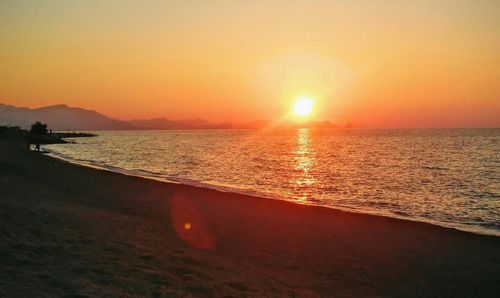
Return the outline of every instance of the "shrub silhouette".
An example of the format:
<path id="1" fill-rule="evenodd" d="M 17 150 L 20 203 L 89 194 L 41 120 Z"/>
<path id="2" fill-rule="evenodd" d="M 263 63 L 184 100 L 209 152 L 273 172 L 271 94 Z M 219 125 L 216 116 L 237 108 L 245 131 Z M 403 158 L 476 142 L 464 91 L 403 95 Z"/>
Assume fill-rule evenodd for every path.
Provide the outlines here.
<path id="1" fill-rule="evenodd" d="M 30 133 L 34 135 L 40 135 L 40 136 L 49 134 L 48 133 L 47 124 L 42 124 L 41 122 L 37 121 L 31 127 Z"/>

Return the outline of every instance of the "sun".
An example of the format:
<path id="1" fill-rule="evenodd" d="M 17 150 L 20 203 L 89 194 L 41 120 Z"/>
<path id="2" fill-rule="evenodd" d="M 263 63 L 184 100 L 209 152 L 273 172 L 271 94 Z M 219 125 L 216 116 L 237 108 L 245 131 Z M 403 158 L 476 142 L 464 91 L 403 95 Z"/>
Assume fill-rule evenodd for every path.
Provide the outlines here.
<path id="1" fill-rule="evenodd" d="M 295 115 L 302 116 L 307 116 L 311 114 L 313 110 L 313 106 L 314 102 L 312 98 L 308 97 L 300 97 L 295 100 L 295 101 L 293 110 Z"/>

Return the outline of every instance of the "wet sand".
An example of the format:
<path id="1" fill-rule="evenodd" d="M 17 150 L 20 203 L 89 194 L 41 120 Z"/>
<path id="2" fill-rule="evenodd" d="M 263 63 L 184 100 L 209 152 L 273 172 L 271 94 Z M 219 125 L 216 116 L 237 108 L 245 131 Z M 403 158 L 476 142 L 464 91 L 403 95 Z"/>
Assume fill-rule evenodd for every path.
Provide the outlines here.
<path id="1" fill-rule="evenodd" d="M 500 297 L 500 237 L 485 236 L 414 222 L 334 210 L 174 184 L 170 184 L 72 165 L 38 153 L 23 151 L 7 141 L 0 140 L 0 297 L 102 296 L 113 297 L 241 297 L 279 297 L 283 296 L 312 297 L 374 297 Z"/>

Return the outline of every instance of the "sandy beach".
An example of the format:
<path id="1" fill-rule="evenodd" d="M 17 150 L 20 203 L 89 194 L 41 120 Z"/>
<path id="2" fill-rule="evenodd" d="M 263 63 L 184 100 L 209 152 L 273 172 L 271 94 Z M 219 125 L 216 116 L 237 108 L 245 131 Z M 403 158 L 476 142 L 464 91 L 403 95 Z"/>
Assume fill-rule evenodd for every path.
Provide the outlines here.
<path id="1" fill-rule="evenodd" d="M 275 297 L 285 296 L 306 297 L 500 297 L 500 238 L 473 234 L 426 224 L 296 204 L 174 184 L 163 183 L 69 164 L 38 153 L 24 151 L 4 140 L 0 140 L 0 297 L 85 297 L 90 296 L 123 297 Z"/>

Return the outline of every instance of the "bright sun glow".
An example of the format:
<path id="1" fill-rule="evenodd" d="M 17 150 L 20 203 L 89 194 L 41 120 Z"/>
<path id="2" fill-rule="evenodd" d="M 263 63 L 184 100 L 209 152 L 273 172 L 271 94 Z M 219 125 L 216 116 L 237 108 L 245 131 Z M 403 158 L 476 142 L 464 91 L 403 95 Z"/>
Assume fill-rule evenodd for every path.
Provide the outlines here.
<path id="1" fill-rule="evenodd" d="M 299 116 L 306 116 L 310 115 L 313 109 L 313 99 L 309 97 L 300 97 L 295 100 L 294 107 L 294 113 Z"/>

